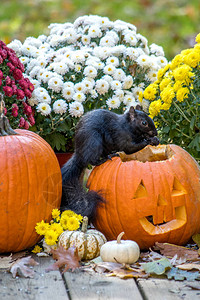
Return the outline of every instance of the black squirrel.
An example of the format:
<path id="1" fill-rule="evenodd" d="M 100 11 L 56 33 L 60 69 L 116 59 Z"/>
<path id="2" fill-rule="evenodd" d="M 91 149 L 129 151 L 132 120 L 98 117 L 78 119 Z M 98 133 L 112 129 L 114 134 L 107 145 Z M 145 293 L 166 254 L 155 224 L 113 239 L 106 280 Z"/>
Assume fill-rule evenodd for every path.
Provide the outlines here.
<path id="1" fill-rule="evenodd" d="M 99 165 L 117 155 L 116 152 L 123 151 L 127 154 L 130 154 L 139 151 L 149 144 L 155 146 L 159 144 L 159 139 L 156 137 L 157 133 L 153 120 L 137 105 L 135 109 L 132 106 L 127 113 L 120 115 L 110 111 L 102 109 L 93 110 L 87 113 L 81 118 L 76 127 L 75 138 L 75 150 L 72 156 L 61 169 L 62 173 L 62 193 L 61 210 L 69 209 L 84 216 L 88 216 L 91 221 L 94 218 L 97 205 L 104 200 L 100 194 L 94 191 L 90 191 L 86 192 L 81 183 L 80 178 L 83 171 L 88 165 Z"/>

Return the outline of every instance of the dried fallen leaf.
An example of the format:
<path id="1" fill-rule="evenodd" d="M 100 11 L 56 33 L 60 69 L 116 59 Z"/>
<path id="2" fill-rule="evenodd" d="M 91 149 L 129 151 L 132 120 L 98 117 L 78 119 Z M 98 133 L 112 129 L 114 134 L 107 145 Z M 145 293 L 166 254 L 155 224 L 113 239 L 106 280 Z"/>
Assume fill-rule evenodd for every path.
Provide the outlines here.
<path id="1" fill-rule="evenodd" d="M 76 247 L 73 246 L 67 249 L 67 251 L 61 244 L 56 250 L 52 249 L 51 252 L 53 256 L 53 259 L 57 261 L 45 270 L 47 272 L 56 270 L 61 269 L 63 274 L 64 273 L 70 269 L 73 271 L 77 268 L 81 267 L 80 266 L 80 262 L 79 264 L 80 259 L 78 255 L 78 251 L 77 251 Z"/>
<path id="2" fill-rule="evenodd" d="M 150 276 L 143 271 L 141 269 L 140 272 L 136 271 L 132 271 L 123 269 L 121 268 L 119 268 L 112 271 L 112 272 L 106 275 L 107 276 L 109 277 L 114 276 L 118 277 L 122 279 L 135 278 L 147 278 Z"/>
<path id="3" fill-rule="evenodd" d="M 173 279 L 177 281 L 182 281 L 186 279 L 186 280 L 190 281 L 199 280 L 200 278 L 199 272 L 187 272 L 189 271 L 179 269 L 175 267 L 172 268 L 172 269 L 167 272 L 166 273 L 168 279 Z"/>
<path id="4" fill-rule="evenodd" d="M 13 262 L 12 255 L 12 254 L 8 256 L 6 256 L 0 257 L 0 269 L 9 269 Z"/>
<path id="5" fill-rule="evenodd" d="M 190 263 L 186 264 L 177 265 L 176 267 L 183 270 L 189 270 L 187 271 L 192 270 L 199 270 L 200 272 L 200 264 Z"/>
<path id="6" fill-rule="evenodd" d="M 27 266 L 34 266 L 39 264 L 30 256 L 27 257 L 24 257 L 16 260 L 12 265 L 10 268 L 10 272 L 11 272 L 14 278 L 16 278 L 17 275 L 24 277 L 26 277 L 33 278 L 34 274 L 34 270 L 31 269 Z"/>
<path id="7" fill-rule="evenodd" d="M 180 258 L 192 261 L 193 260 L 199 260 L 200 258 L 197 250 L 192 250 L 182 246 L 178 246 L 173 244 L 165 243 L 160 243 L 156 242 L 155 245 L 155 249 L 160 251 L 164 256 L 172 258 L 173 257 L 177 254 L 177 258 L 179 259 Z"/>
<path id="8" fill-rule="evenodd" d="M 172 268 L 170 261 L 166 258 L 165 257 L 158 260 L 151 262 L 145 263 L 141 263 L 141 265 L 143 269 L 146 273 L 153 274 L 161 275 L 165 273 L 168 269 Z"/>
<path id="9" fill-rule="evenodd" d="M 200 248 L 200 233 L 196 234 L 195 233 L 192 237 L 193 241 L 196 243 L 199 248 Z"/>

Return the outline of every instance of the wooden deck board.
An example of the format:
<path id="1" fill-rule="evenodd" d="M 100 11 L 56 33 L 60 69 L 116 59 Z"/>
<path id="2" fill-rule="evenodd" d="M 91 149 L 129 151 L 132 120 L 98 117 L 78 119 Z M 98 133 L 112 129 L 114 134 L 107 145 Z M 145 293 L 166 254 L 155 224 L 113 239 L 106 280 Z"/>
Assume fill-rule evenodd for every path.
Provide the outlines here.
<path id="1" fill-rule="evenodd" d="M 0 299 L 13 300 L 15 299 L 18 300 L 69 300 L 68 295 L 61 275 L 59 271 L 55 271 L 47 273 L 45 272 L 45 268 L 54 262 L 51 257 L 44 257 L 42 258 L 35 258 L 39 263 L 39 265 L 34 267 L 35 273 L 34 278 L 23 278 L 21 277 L 13 278 L 11 273 L 1 270 L 0 275 Z"/>
<path id="2" fill-rule="evenodd" d="M 40 258 L 36 258 L 40 265 L 34 267 L 35 273 L 34 279 L 18 277 L 14 279 L 11 274 L 4 270 L 0 270 L 0 299 L 13 300 L 15 299 L 20 300 L 84 300 L 123 300 L 127 299 L 142 300 L 200 300 L 200 290 L 191 289 L 191 286 L 198 289 L 200 286 L 200 281 L 187 282 L 189 281 L 178 281 L 163 279 L 152 278 L 146 279 L 138 279 L 136 284 L 135 279 L 129 279 L 125 280 L 114 277 L 108 277 L 104 275 L 93 272 L 81 272 L 79 269 L 74 272 L 66 272 L 63 277 L 61 275 L 59 271 L 55 271 L 47 273 L 44 270 L 53 263 L 52 257 L 44 257 Z"/>
<path id="3" fill-rule="evenodd" d="M 189 288 L 190 284 L 194 287 L 200 287 L 200 282 L 198 281 L 193 282 L 183 281 L 178 281 L 163 279 L 158 279 L 153 278 L 145 280 L 143 279 L 138 279 L 138 285 L 143 295 L 145 300 L 178 300 L 182 299 L 183 300 L 199 300 L 200 298 L 200 290 L 195 290 L 190 287 Z"/>
<path id="4" fill-rule="evenodd" d="M 107 277 L 104 275 L 98 274 L 93 272 L 91 273 L 77 271 L 75 272 L 68 272 L 64 274 L 65 279 L 69 290 L 70 296 L 72 300 L 86 300 L 90 299 L 95 300 L 99 299 L 120 300 L 134 299 L 135 300 L 141 300 L 143 299 L 138 289 L 134 279 L 124 280 L 114 277 Z"/>

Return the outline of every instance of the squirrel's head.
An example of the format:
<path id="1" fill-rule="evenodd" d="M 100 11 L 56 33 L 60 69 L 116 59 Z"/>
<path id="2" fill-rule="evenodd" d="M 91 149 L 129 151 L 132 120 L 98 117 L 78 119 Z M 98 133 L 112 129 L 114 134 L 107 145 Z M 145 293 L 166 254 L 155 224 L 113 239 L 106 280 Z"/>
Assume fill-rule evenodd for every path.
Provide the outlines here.
<path id="1" fill-rule="evenodd" d="M 149 136 L 152 137 L 157 135 L 157 131 L 155 127 L 155 125 L 153 121 L 146 113 L 142 111 L 142 107 L 139 105 L 138 105 L 134 108 L 132 105 L 127 113 L 127 115 L 130 123 L 132 123 L 132 124 L 139 133 L 145 136 Z"/>

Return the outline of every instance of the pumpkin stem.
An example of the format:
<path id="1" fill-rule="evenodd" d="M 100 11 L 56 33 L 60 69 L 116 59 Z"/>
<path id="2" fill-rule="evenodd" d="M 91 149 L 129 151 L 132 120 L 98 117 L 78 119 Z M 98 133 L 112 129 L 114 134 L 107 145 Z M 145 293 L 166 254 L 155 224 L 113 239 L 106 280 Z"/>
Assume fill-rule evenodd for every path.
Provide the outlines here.
<path id="1" fill-rule="evenodd" d="M 0 93 L 0 136 L 15 135 L 17 134 L 11 127 L 7 118 L 4 114 L 4 109 L 5 105 L 3 97 L 4 99 L 4 97 L 2 93 Z"/>
<path id="2" fill-rule="evenodd" d="M 87 231 L 88 221 L 88 217 L 86 216 L 84 216 L 83 219 L 81 231 L 84 233 Z"/>
<path id="3" fill-rule="evenodd" d="M 122 236 L 126 233 L 122 232 L 117 236 L 117 244 L 120 244 L 121 242 L 121 240 Z"/>

